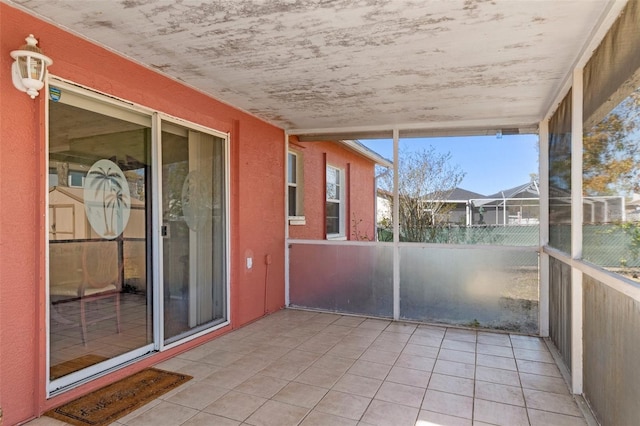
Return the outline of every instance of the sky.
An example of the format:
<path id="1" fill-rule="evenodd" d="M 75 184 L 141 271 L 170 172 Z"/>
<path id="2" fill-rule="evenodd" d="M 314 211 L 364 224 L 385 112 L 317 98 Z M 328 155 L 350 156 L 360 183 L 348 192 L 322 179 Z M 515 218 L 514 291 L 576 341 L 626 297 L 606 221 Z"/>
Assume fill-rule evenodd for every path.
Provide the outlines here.
<path id="1" fill-rule="evenodd" d="M 451 153 L 451 163 L 458 166 L 466 174 L 458 188 L 486 195 L 493 194 L 505 189 L 512 188 L 529 182 L 531 173 L 538 174 L 538 135 L 504 135 L 500 138 L 494 136 L 454 137 L 428 138 L 400 138 L 400 150 L 407 149 L 411 150 L 427 148 L 431 144 L 439 153 Z M 388 159 L 393 160 L 393 140 L 358 140 L 363 144 Z"/>

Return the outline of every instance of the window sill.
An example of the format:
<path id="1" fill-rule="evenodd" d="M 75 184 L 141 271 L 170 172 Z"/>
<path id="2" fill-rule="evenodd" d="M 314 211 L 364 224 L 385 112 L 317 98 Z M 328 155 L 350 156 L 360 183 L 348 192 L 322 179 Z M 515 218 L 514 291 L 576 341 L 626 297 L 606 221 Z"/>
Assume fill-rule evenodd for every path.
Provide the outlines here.
<path id="1" fill-rule="evenodd" d="M 328 240 L 341 241 L 346 241 L 347 239 L 345 235 L 333 234 L 329 234 L 331 235 L 327 235 L 326 239 Z"/>
<path id="2" fill-rule="evenodd" d="M 288 221 L 289 221 L 289 225 L 293 226 L 297 226 L 306 225 L 306 220 L 304 216 L 289 216 Z"/>

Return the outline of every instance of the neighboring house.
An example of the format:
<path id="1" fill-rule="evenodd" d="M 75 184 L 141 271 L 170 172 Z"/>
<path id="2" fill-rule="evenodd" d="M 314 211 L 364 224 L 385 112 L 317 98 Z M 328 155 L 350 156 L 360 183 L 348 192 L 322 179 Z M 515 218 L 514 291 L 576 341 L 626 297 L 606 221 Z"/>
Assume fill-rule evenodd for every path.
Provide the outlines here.
<path id="1" fill-rule="evenodd" d="M 375 194 L 375 166 L 392 167 L 390 162 L 355 140 L 302 142 L 291 136 L 289 145 L 288 196 L 289 237 L 296 239 L 320 239 L 375 240 L 376 201 Z"/>
<path id="2" fill-rule="evenodd" d="M 488 196 L 484 195 L 458 187 L 453 189 L 445 199 L 431 199 L 425 196 L 425 206 L 430 203 L 446 206 L 443 210 L 441 223 L 464 226 L 479 225 L 522 225 L 539 223 L 539 190 L 537 182 L 533 181 L 528 183 L 500 191 Z M 391 196 L 378 190 L 379 206 L 390 206 Z"/>
<path id="3" fill-rule="evenodd" d="M 481 199 L 485 197 L 481 194 L 466 190 L 462 188 L 454 188 L 446 199 L 447 200 L 432 200 L 430 201 L 444 204 L 446 206 L 443 223 L 454 225 L 468 225 L 472 223 L 473 206 L 470 200 L 475 199 Z"/>
<path id="4" fill-rule="evenodd" d="M 540 196 L 538 183 L 533 180 L 529 182 L 515 187 L 502 190 L 494 194 L 482 197 L 479 199 L 470 199 L 469 201 L 473 208 L 473 219 L 469 224 L 506 225 L 539 225 L 539 200 Z"/>

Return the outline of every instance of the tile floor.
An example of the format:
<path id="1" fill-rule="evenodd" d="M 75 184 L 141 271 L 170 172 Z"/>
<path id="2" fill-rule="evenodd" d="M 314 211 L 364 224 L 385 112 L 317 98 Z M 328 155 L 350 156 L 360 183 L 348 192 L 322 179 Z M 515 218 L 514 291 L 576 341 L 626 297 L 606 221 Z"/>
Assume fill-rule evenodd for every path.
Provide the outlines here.
<path id="1" fill-rule="evenodd" d="M 119 420 L 116 424 L 132 426 L 194 425 L 315 426 L 365 425 L 422 426 L 445 425 L 588 425 L 577 404 L 571 395 L 544 341 L 538 338 L 304 311 L 283 310 L 156 366 L 193 375 L 193 380 Z M 34 421 L 30 425 L 63 425 L 57 421 L 43 417 Z"/>

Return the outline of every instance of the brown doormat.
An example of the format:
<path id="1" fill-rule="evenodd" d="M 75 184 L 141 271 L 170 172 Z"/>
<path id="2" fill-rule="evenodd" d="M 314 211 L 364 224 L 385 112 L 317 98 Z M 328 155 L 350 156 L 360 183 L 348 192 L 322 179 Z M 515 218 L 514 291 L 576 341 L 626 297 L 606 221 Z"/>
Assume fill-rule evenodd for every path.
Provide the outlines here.
<path id="1" fill-rule="evenodd" d="M 66 375 L 98 363 L 106 360 L 109 358 L 93 354 L 88 354 L 80 357 L 57 364 L 52 366 L 50 370 L 50 377 L 52 380 Z"/>
<path id="2" fill-rule="evenodd" d="M 115 421 L 163 394 L 193 378 L 185 374 L 175 373 L 153 368 L 149 368 L 91 393 L 45 413 L 45 415 L 74 425 L 82 426 L 91 425 L 96 426 L 107 425 Z"/>

